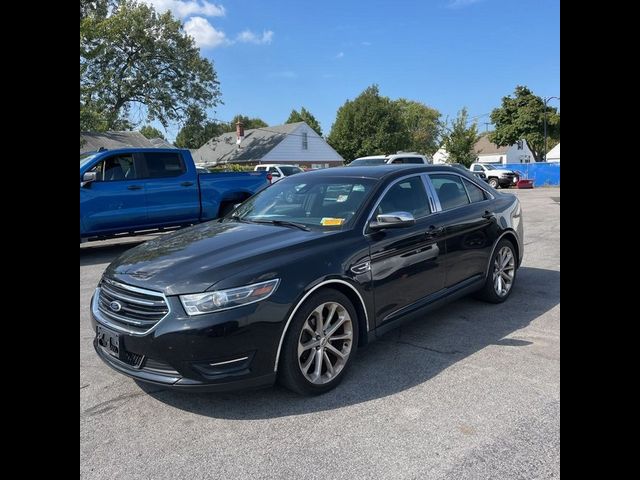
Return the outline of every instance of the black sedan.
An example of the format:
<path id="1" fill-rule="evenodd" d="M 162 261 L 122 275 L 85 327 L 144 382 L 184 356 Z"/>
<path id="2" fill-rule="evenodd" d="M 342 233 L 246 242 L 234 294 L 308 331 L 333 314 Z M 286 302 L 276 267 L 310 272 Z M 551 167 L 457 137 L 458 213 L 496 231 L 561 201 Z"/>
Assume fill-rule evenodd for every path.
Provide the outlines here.
<path id="1" fill-rule="evenodd" d="M 348 371 L 358 348 L 405 321 L 470 292 L 489 302 L 500 303 L 510 297 L 523 254 L 521 208 L 517 197 L 496 191 L 470 173 L 446 166 L 391 165 L 324 169 L 287 177 L 248 199 L 225 217 L 145 242 L 122 255 L 107 268 L 91 301 L 91 319 L 96 332 L 94 346 L 100 358 L 117 371 L 142 381 L 184 390 L 224 390 L 271 385 L 277 378 L 284 386 L 303 394 L 319 394 L 336 386 Z"/>

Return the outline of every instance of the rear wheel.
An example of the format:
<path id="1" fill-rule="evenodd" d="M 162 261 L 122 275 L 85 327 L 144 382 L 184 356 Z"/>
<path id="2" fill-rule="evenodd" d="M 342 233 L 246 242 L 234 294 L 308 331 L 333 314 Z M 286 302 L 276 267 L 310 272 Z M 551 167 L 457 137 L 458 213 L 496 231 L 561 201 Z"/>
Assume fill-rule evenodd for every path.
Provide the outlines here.
<path id="1" fill-rule="evenodd" d="M 497 178 L 493 177 L 491 178 L 490 178 L 488 182 L 490 186 L 496 189 L 500 188 L 499 187 L 499 182 Z"/>
<path id="2" fill-rule="evenodd" d="M 485 284 L 479 292 L 477 296 L 481 299 L 493 303 L 503 303 L 510 295 L 515 282 L 517 269 L 516 267 L 517 261 L 513 244 L 508 240 L 503 239 L 498 244 L 495 249 L 489 266 L 489 270 Z"/>
<path id="3" fill-rule="evenodd" d="M 309 297 L 295 315 L 291 323 L 283 344 L 281 358 L 279 364 L 279 381 L 287 388 L 303 395 L 317 395 L 335 388 L 342 380 L 352 362 L 357 344 L 358 332 L 358 324 L 356 311 L 349 299 L 343 293 L 328 289 L 316 293 Z"/>

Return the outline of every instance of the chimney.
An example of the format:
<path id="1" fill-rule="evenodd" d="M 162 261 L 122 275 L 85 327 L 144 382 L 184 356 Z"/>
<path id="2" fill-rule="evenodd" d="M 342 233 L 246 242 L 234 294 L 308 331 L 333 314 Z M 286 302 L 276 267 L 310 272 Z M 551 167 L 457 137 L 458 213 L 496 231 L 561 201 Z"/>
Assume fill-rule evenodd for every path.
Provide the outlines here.
<path id="1" fill-rule="evenodd" d="M 237 144 L 239 149 L 242 141 L 244 137 L 244 124 L 239 119 L 236 124 Z"/>

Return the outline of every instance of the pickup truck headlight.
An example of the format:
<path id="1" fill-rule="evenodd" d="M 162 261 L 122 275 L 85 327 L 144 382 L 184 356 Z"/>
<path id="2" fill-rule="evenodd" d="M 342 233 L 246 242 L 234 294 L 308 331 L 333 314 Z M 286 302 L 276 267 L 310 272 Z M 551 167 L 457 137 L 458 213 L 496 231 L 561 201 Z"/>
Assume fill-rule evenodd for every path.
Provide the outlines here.
<path id="1" fill-rule="evenodd" d="M 210 313 L 223 310 L 226 310 L 244 305 L 254 303 L 268 298 L 276 289 L 279 283 L 280 279 L 274 279 L 269 281 L 223 290 L 195 294 L 181 295 L 180 299 L 188 315 L 192 316 Z"/>

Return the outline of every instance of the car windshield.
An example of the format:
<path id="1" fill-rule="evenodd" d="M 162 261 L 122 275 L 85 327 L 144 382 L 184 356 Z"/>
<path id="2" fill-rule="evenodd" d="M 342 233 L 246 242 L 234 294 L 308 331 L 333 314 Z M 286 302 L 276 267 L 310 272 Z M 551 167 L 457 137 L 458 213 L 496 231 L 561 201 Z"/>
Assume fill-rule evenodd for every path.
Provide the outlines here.
<path id="1" fill-rule="evenodd" d="M 306 175 L 296 175 L 274 184 L 246 201 L 222 221 L 245 221 L 255 223 L 291 224 L 301 226 L 305 229 L 339 230 L 348 225 L 375 185 L 375 181 L 371 179 L 330 177 L 310 177 Z"/>
<path id="2" fill-rule="evenodd" d="M 280 169 L 286 177 L 297 173 L 301 173 L 303 171 L 299 168 L 294 166 L 281 166 Z"/>
<path id="3" fill-rule="evenodd" d="M 84 165 L 90 162 L 97 154 L 98 153 L 95 153 L 91 154 L 81 154 L 80 157 L 80 168 Z"/>
<path id="4" fill-rule="evenodd" d="M 366 159 L 362 158 L 364 159 L 356 159 L 347 165 L 350 166 L 363 166 L 378 165 L 382 165 L 386 163 L 386 158 L 378 158 Z"/>

